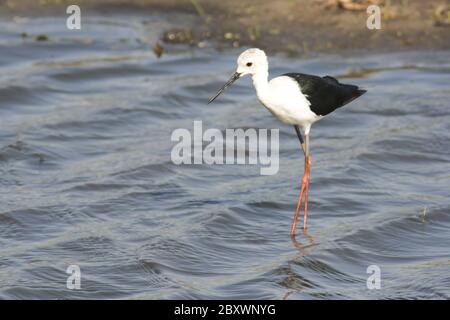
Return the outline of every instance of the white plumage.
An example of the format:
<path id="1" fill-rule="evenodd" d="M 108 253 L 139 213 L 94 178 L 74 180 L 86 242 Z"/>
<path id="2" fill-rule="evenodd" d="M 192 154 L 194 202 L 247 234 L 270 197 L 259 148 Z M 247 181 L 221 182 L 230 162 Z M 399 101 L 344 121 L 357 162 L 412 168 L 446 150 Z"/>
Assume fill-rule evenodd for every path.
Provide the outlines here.
<path id="1" fill-rule="evenodd" d="M 245 51 L 240 55 L 237 61 L 238 65 L 236 72 L 240 73 L 240 77 L 249 74 L 252 76 L 253 83 L 259 100 L 269 111 L 281 121 L 287 124 L 300 126 L 307 135 L 310 129 L 311 125 L 322 117 L 315 114 L 310 108 L 310 103 L 307 98 L 302 92 L 297 82 L 288 76 L 282 76 L 276 77 L 268 81 L 268 62 L 266 54 L 260 49 L 253 48 Z"/>
<path id="2" fill-rule="evenodd" d="M 300 90 L 298 84 L 290 78 L 286 76 L 280 76 L 269 81 L 267 89 L 262 92 L 255 86 L 258 98 L 265 107 L 281 121 L 287 124 L 294 125 L 298 125 L 303 128 L 305 134 L 308 134 L 312 124 L 322 118 L 310 110 L 310 103 Z"/>

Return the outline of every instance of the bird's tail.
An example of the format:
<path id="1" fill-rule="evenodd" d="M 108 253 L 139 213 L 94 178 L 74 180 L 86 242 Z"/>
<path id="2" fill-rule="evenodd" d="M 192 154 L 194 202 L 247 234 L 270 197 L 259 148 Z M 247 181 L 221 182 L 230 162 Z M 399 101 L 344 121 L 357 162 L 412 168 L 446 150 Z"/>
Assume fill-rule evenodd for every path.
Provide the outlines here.
<path id="1" fill-rule="evenodd" d="M 356 91 L 356 97 L 359 97 L 367 92 L 367 90 L 363 89 L 359 89 L 359 87 Z"/>
<path id="2" fill-rule="evenodd" d="M 352 92 L 349 99 L 345 101 L 346 102 L 342 105 L 345 105 L 349 103 L 359 97 L 367 92 L 368 91 L 364 89 L 360 89 L 359 87 L 353 86 L 356 87 Z"/>

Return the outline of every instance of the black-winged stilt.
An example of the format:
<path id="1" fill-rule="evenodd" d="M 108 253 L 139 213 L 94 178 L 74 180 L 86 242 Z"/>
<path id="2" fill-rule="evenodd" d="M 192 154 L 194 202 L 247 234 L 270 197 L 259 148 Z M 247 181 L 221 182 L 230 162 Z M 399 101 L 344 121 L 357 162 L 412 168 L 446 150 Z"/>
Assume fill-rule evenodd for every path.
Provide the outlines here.
<path id="1" fill-rule="evenodd" d="M 294 126 L 305 156 L 305 165 L 301 188 L 291 229 L 291 236 L 295 236 L 296 226 L 303 199 L 304 199 L 304 212 L 303 229 L 306 230 L 307 220 L 309 180 L 311 161 L 309 150 L 309 136 L 311 125 L 330 113 L 364 94 L 367 90 L 361 90 L 358 86 L 339 83 L 336 79 L 330 76 L 322 77 L 299 73 L 288 73 L 272 79 L 268 82 L 268 62 L 266 54 L 261 49 L 253 48 L 243 52 L 237 59 L 237 69 L 230 79 L 208 103 L 212 102 L 236 80 L 246 75 L 251 75 L 258 99 L 273 115 L 283 122 Z M 299 129 L 304 131 L 304 140 Z"/>

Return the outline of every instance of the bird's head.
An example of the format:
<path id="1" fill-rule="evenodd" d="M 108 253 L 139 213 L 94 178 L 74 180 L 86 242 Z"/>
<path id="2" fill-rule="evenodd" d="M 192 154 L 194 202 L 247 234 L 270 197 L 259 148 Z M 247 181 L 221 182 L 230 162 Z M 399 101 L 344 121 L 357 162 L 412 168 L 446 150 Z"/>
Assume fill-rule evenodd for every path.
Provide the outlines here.
<path id="1" fill-rule="evenodd" d="M 251 48 L 241 53 L 237 60 L 237 68 L 236 72 L 240 74 L 240 77 L 250 74 L 251 75 L 257 74 L 256 73 L 261 70 L 267 70 L 268 66 L 267 56 L 264 51 L 257 48 Z"/>
<path id="2" fill-rule="evenodd" d="M 240 54 L 237 60 L 237 67 L 236 71 L 228 81 L 218 92 L 215 96 L 210 99 L 208 103 L 210 103 L 213 101 L 232 84 L 238 79 L 246 75 L 254 75 L 261 71 L 267 72 L 268 66 L 267 56 L 264 51 L 257 48 L 252 48 L 247 50 Z"/>

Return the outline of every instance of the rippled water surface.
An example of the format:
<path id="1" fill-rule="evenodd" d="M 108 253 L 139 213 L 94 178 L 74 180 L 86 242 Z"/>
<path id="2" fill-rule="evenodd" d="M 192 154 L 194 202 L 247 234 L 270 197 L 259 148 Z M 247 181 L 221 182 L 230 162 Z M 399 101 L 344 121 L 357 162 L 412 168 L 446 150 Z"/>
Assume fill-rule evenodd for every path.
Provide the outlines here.
<path id="1" fill-rule="evenodd" d="M 217 52 L 211 49 L 194 49 L 184 46 L 172 47 L 158 60 L 151 50 L 151 45 L 167 24 L 165 17 L 105 16 L 85 18 L 82 31 L 67 31 L 63 18 L 2 19 L 0 23 L 0 298 L 130 298 L 134 299 L 201 298 L 273 299 L 368 298 L 450 298 L 450 52 L 412 52 L 397 54 L 361 54 L 304 58 L 270 57 L 272 75 L 293 71 L 336 76 L 369 89 L 367 94 L 313 126 L 311 134 L 312 165 L 309 230 L 291 241 L 289 231 L 303 169 L 303 160 L 293 128 L 280 123 L 257 102 L 249 79 L 240 81 L 212 105 L 205 104 L 232 72 L 238 51 Z M 261 176 L 258 165 L 174 165 L 170 159 L 172 131 L 177 128 L 193 129 L 193 120 L 202 120 L 204 128 L 280 128 L 280 169 L 277 175 Z M 81 290 L 66 289 L 67 266 L 75 264 L 81 266 Z M 367 266 L 376 264 L 381 270 L 381 290 L 367 290 Z M 43 32 L 50 41 L 36 42 L 32 37 Z"/>

